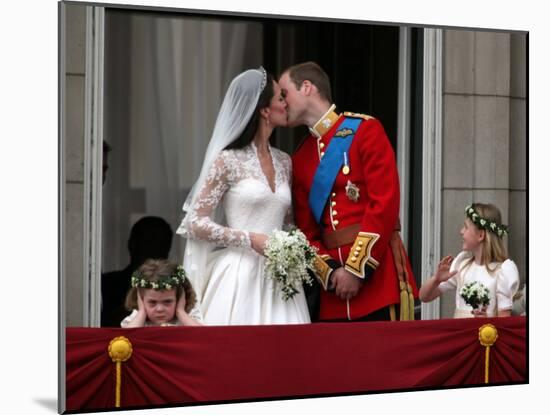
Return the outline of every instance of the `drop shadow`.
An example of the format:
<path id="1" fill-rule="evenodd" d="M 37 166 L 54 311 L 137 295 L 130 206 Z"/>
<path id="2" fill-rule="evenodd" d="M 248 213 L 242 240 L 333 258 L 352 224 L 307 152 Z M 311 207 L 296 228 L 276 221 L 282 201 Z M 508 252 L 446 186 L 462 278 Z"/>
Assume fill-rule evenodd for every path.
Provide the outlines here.
<path id="1" fill-rule="evenodd" d="M 57 413 L 58 409 L 57 404 L 57 399 L 53 398 L 37 398 L 33 400 L 38 404 L 45 408 L 50 410 L 55 413 Z"/>

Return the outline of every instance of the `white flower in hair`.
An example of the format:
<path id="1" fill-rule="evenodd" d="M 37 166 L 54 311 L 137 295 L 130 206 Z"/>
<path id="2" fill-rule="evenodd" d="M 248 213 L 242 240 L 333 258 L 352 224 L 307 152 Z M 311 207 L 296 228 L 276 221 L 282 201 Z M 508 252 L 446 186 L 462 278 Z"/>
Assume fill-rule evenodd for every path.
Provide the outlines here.
<path id="1" fill-rule="evenodd" d="M 479 227 L 483 228 L 492 232 L 500 237 L 503 235 L 508 234 L 508 230 L 507 226 L 502 224 L 496 223 L 493 219 L 485 218 L 474 211 L 470 204 L 469 206 L 466 207 L 466 213 L 472 222 Z"/>

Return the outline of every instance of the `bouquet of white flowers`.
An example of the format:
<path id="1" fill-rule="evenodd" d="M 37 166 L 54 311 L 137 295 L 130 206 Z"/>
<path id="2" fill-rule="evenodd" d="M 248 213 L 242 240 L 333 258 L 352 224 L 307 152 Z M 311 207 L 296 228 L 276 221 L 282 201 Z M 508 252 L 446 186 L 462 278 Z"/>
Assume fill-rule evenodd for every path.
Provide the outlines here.
<path id="1" fill-rule="evenodd" d="M 471 305 L 474 310 L 481 306 L 487 306 L 489 303 L 489 290 L 482 283 L 476 281 L 465 284 L 461 289 L 460 294 L 466 303 L 466 304 Z"/>
<path id="2" fill-rule="evenodd" d="M 306 269 L 312 269 L 317 250 L 309 244 L 304 234 L 299 230 L 295 228 L 287 232 L 280 230 L 274 231 L 268 238 L 264 252 L 266 259 L 265 270 L 268 278 L 275 280 L 282 293 L 282 297 L 285 301 L 291 298 L 299 292 L 299 288 L 304 282 L 311 286 L 313 281 Z"/>

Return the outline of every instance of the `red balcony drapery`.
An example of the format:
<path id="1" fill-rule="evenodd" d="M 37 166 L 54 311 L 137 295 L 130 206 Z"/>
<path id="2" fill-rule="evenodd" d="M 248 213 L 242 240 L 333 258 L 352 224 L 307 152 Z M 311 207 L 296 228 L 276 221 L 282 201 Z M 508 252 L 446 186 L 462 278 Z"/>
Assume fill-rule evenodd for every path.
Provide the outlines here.
<path id="1" fill-rule="evenodd" d="M 498 341 L 490 348 L 489 383 L 527 383 L 526 334 L 526 317 L 511 318 L 442 320 L 405 322 L 342 323 L 283 326 L 184 327 L 156 327 L 136 329 L 110 329 L 68 328 L 66 341 L 67 411 L 110 409 L 115 406 L 115 366 L 107 351 L 110 341 L 117 336 L 125 336 L 131 341 L 133 352 L 131 358 L 122 364 L 121 404 L 123 408 L 204 402 L 321 395 L 462 385 L 483 385 L 485 369 L 485 349 L 478 340 L 478 329 L 488 322 L 498 329 Z"/>

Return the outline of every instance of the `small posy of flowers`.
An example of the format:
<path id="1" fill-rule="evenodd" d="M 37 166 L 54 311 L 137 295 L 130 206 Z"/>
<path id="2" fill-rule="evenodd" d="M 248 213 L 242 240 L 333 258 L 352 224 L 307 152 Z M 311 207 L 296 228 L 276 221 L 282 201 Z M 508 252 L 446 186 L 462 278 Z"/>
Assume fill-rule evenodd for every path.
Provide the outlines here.
<path id="1" fill-rule="evenodd" d="M 466 303 L 471 306 L 475 310 L 482 306 L 487 306 L 490 300 L 489 297 L 489 292 L 488 288 L 478 281 L 474 281 L 466 284 L 461 288 L 460 294 Z"/>
<path id="2" fill-rule="evenodd" d="M 306 269 L 312 269 L 317 252 L 315 247 L 310 246 L 304 234 L 299 230 L 295 228 L 288 232 L 280 230 L 276 230 L 271 234 L 266 242 L 264 253 L 266 260 L 265 266 L 266 276 L 276 281 L 275 286 L 281 290 L 283 300 L 287 301 L 299 292 L 299 288 L 305 283 L 311 285 L 313 281 Z"/>
<path id="3" fill-rule="evenodd" d="M 150 281 L 144 278 L 139 271 L 135 271 L 132 275 L 131 280 L 131 287 L 145 288 L 157 290 L 169 290 L 178 286 L 182 285 L 186 278 L 186 274 L 184 268 L 179 264 L 173 274 L 167 277 L 160 278 L 156 281 Z"/>

